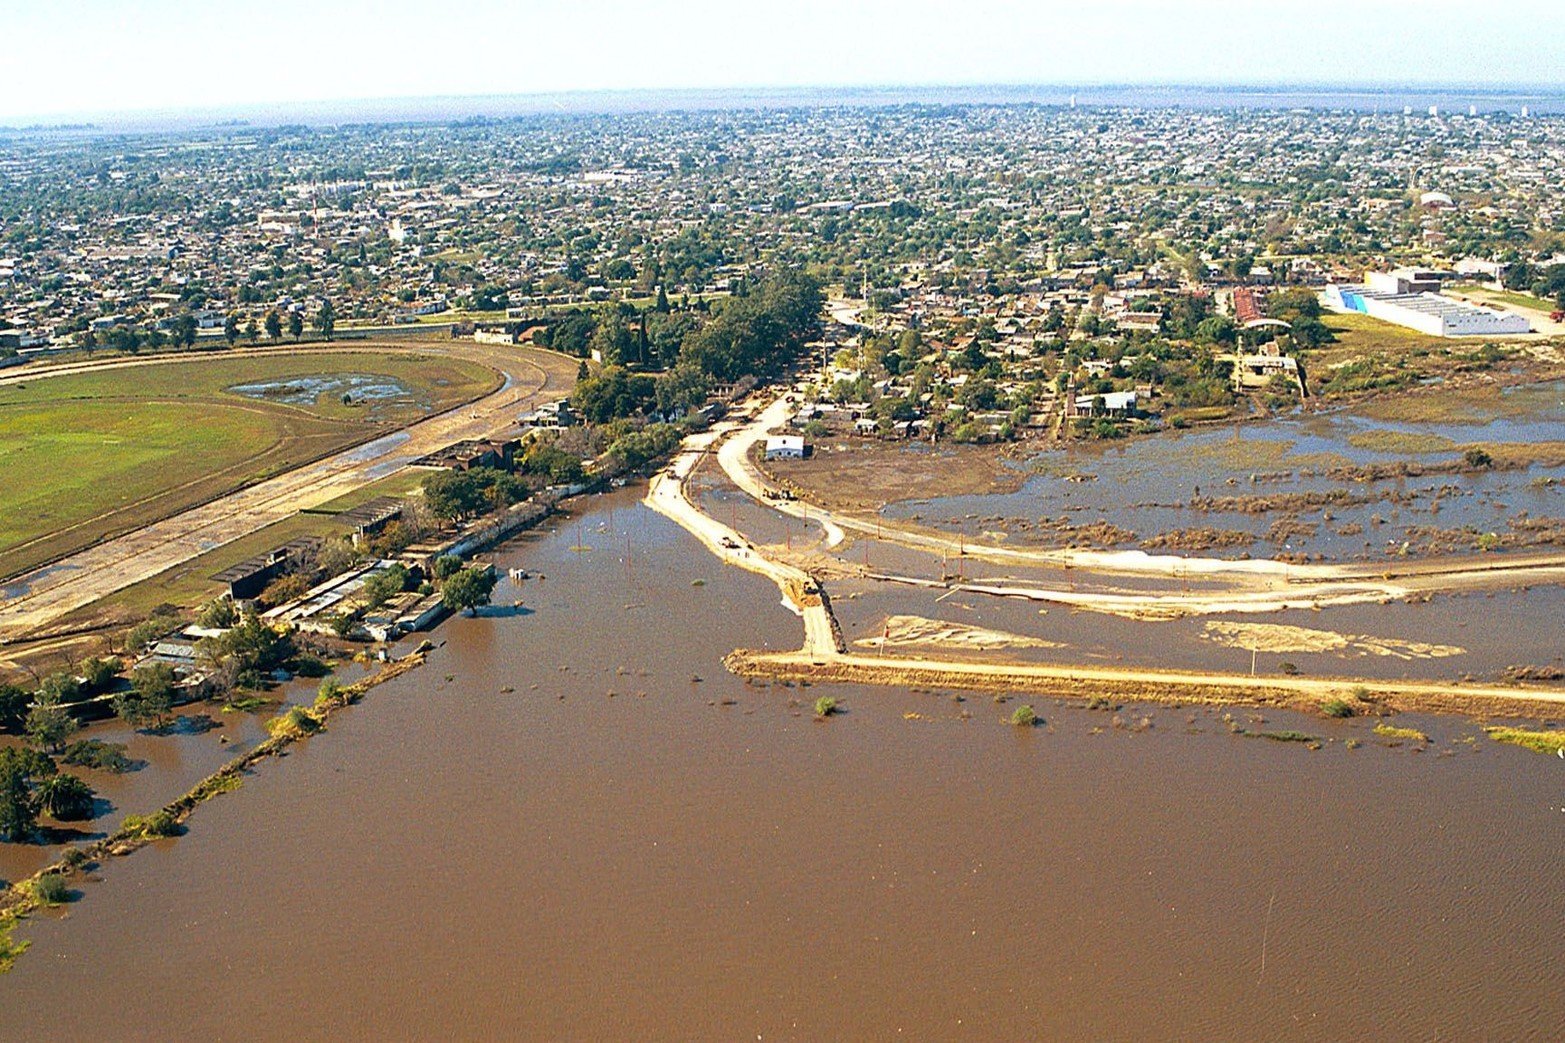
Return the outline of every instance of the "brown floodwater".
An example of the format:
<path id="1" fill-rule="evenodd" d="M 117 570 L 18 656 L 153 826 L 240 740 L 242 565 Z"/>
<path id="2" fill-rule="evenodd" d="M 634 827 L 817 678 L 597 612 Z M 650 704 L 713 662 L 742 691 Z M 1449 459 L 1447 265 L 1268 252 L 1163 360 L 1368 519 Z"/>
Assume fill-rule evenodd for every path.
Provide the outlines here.
<path id="1" fill-rule="evenodd" d="M 1466 721 L 1400 718 L 1435 735 L 1426 753 L 1377 743 L 1367 721 L 1325 722 L 1272 713 L 1249 729 L 1305 728 L 1330 740 L 1321 749 L 1232 735 L 1218 712 L 1125 708 L 1122 719 L 1033 697 L 1047 725 L 1024 732 L 1002 723 L 1011 708 L 983 698 L 879 688 L 749 686 L 725 673 L 720 658 L 734 647 L 795 647 L 801 631 L 768 582 L 717 565 L 694 541 L 624 492 L 504 550 L 501 564 L 524 564 L 546 576 L 499 592 L 524 606 L 450 621 L 428 666 L 376 690 L 329 728 L 194 814 L 188 834 L 107 865 L 65 912 L 22 925 L 33 947 L 0 982 L 0 1008 L 8 1038 L 926 1039 L 1553 1039 L 1565 1014 L 1562 848 L 1565 761 L 1483 741 Z M 848 712 L 816 723 L 806 704 L 832 693 Z"/>

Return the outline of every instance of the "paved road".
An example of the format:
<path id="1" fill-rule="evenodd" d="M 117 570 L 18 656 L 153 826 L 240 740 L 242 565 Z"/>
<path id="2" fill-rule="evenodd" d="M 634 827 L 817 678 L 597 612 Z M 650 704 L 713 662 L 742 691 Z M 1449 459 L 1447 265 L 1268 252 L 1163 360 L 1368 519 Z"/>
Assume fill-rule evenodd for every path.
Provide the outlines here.
<path id="1" fill-rule="evenodd" d="M 518 413 L 543 402 L 565 397 L 573 387 L 578 360 L 537 349 L 455 341 L 302 346 L 299 352 L 372 351 L 449 355 L 490 366 L 506 376 L 503 386 L 484 398 L 158 522 L 87 549 L 6 583 L 0 590 L 0 644 L 31 635 L 46 636 L 48 626 L 62 616 L 313 506 L 317 506 L 405 469 L 414 459 L 460 440 L 491 437 L 513 428 Z M 4 375 L 0 383 L 17 383 L 65 373 L 230 358 L 248 351 L 87 361 Z M 256 354 L 276 354 L 292 348 L 257 349 Z"/>

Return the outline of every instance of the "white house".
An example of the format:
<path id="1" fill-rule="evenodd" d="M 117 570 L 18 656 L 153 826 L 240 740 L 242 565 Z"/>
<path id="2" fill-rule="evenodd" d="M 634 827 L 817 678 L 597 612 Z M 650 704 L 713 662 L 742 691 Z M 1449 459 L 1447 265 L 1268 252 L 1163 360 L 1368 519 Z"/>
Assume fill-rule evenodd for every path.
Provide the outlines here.
<path id="1" fill-rule="evenodd" d="M 801 436 L 787 435 L 769 436 L 766 442 L 764 455 L 766 460 L 787 459 L 802 459 L 805 454 L 805 439 Z"/>

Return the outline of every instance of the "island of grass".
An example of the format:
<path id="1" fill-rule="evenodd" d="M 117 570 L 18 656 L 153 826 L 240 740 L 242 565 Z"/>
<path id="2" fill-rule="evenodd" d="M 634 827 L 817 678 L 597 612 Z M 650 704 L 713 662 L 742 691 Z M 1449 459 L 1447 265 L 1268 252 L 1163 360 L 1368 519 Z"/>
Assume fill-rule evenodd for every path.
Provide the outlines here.
<path id="1" fill-rule="evenodd" d="M 0 511 L 0 577 L 13 575 L 123 532 L 482 396 L 499 386 L 500 375 L 478 363 L 434 355 L 348 350 L 263 356 L 199 357 L 173 363 L 119 368 L 27 380 L 0 387 L 0 487 L 7 489 Z"/>

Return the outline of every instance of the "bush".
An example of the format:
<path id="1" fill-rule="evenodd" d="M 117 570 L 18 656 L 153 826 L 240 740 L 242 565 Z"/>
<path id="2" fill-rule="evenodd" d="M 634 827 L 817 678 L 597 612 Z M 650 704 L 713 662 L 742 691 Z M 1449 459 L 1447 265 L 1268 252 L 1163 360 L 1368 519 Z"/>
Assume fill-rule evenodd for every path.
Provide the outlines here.
<path id="1" fill-rule="evenodd" d="M 308 653 L 297 655 L 291 664 L 292 672 L 298 676 L 308 678 L 317 678 L 324 677 L 331 672 L 330 666 L 319 656 Z"/>
<path id="2" fill-rule="evenodd" d="M 1328 700 L 1322 704 L 1322 713 L 1326 716 L 1332 718 L 1348 718 L 1355 715 L 1355 711 L 1352 705 L 1345 700 L 1338 698 Z"/>
<path id="3" fill-rule="evenodd" d="M 836 700 L 828 696 L 821 696 L 815 701 L 814 708 L 814 714 L 819 719 L 824 719 L 838 712 Z"/>
<path id="4" fill-rule="evenodd" d="M 1033 707 L 1029 704 L 1024 704 L 1015 708 L 1010 718 L 1010 724 L 1020 727 L 1034 727 L 1039 720 Z"/>
<path id="5" fill-rule="evenodd" d="M 1471 467 L 1478 468 L 1487 468 L 1493 466 L 1493 460 L 1490 454 L 1478 447 L 1467 449 L 1463 456 L 1464 461 Z"/>
<path id="6" fill-rule="evenodd" d="M 34 899 L 48 906 L 55 906 L 63 904 L 69 900 L 70 892 L 62 876 L 56 872 L 47 872 L 28 882 L 27 888 Z"/>
<path id="7" fill-rule="evenodd" d="M 180 828 L 175 816 L 165 809 L 163 809 L 146 816 L 132 815 L 126 817 L 122 827 L 124 831 L 155 839 L 172 837 L 178 835 Z"/>
<path id="8" fill-rule="evenodd" d="M 320 729 L 320 722 L 302 706 L 292 706 L 285 712 L 267 722 L 267 730 L 274 737 L 286 736 L 297 739 L 312 734 Z"/>
<path id="9" fill-rule="evenodd" d="M 102 770 L 118 774 L 131 770 L 133 764 L 127 755 L 127 748 L 124 744 L 103 742 L 95 739 L 87 739 L 72 743 L 63 752 L 60 759 L 65 764 Z"/>
<path id="10" fill-rule="evenodd" d="M 322 682 L 318 689 L 317 696 L 314 704 L 317 709 L 323 709 L 343 700 L 344 696 L 343 686 L 334 678 L 328 678 Z"/>

